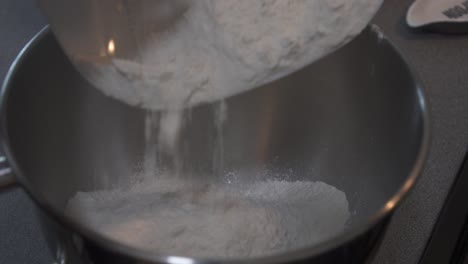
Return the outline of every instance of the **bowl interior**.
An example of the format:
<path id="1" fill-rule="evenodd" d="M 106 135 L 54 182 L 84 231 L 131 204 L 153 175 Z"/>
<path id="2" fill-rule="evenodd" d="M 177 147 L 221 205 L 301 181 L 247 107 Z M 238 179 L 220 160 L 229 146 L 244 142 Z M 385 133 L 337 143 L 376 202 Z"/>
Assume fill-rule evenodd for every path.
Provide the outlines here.
<path id="1" fill-rule="evenodd" d="M 368 221 L 406 182 L 421 149 L 424 126 L 423 103 L 417 83 L 402 58 L 386 40 L 381 40 L 372 30 L 366 30 L 343 49 L 292 75 L 263 87 L 226 99 L 228 117 L 223 130 L 224 166 L 226 171 L 255 171 L 268 169 L 279 173 L 288 172 L 289 179 L 323 181 L 346 192 L 352 214 L 350 226 Z M 68 199 L 78 191 L 88 191 L 123 183 L 142 165 L 145 152 L 145 111 L 124 104 L 106 96 L 93 88 L 76 72 L 59 47 L 52 35 L 48 33 L 35 43 L 19 64 L 9 84 L 4 117 L 10 149 L 16 164 L 21 171 L 20 179 L 58 212 L 62 212 Z M 183 155 L 191 174 L 202 179 L 212 177 L 213 157 L 219 138 L 213 120 L 220 103 L 195 107 L 183 133 Z M 259 174 L 250 172 L 245 180 Z"/>

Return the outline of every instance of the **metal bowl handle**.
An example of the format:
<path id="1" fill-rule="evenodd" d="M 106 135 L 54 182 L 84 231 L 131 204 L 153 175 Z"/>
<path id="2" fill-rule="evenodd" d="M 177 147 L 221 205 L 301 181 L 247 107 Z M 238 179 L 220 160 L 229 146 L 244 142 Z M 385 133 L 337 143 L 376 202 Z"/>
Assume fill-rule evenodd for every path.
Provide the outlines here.
<path id="1" fill-rule="evenodd" d="M 16 180 L 12 172 L 12 170 L 9 166 L 8 162 L 5 156 L 0 155 L 0 191 L 16 185 Z"/>

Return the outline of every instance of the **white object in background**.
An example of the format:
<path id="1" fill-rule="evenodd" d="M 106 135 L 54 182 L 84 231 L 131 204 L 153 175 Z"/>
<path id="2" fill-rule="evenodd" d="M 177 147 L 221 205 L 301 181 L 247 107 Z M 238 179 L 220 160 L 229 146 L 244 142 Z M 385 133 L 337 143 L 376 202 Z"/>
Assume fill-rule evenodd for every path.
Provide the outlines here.
<path id="1" fill-rule="evenodd" d="M 416 0 L 410 7 L 408 10 L 406 20 L 409 27 L 416 29 L 420 29 L 439 32 L 440 33 L 468 33 L 468 0 Z"/>

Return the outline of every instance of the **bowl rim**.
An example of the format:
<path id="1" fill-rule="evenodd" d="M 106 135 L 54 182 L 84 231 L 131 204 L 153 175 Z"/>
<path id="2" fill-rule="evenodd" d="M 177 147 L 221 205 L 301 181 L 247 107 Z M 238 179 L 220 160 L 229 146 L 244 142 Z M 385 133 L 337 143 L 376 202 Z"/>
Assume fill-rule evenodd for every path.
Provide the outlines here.
<path id="1" fill-rule="evenodd" d="M 422 134 L 420 140 L 420 146 L 414 163 L 408 176 L 402 185 L 383 206 L 368 219 L 316 245 L 281 253 L 261 257 L 247 258 L 196 258 L 181 256 L 159 254 L 148 250 L 144 250 L 129 246 L 108 238 L 68 217 L 51 206 L 46 200 L 32 185 L 23 174 L 12 153 L 6 126 L 6 109 L 10 88 L 16 74 L 21 68 L 24 61 L 28 59 L 30 53 L 42 40 L 51 35 L 51 29 L 47 25 L 41 30 L 25 45 L 11 65 L 4 80 L 0 94 L 0 147 L 6 157 L 18 184 L 24 189 L 38 206 L 59 223 L 76 232 L 105 249 L 133 258 L 149 262 L 177 264 L 231 263 L 253 263 L 257 264 L 278 263 L 301 260 L 316 257 L 348 243 L 369 231 L 390 215 L 412 188 L 422 171 L 430 150 L 431 127 L 428 101 L 420 79 L 398 49 L 386 38 L 377 26 L 372 25 L 365 30 L 370 30 L 374 37 L 379 41 L 379 45 L 386 45 L 402 62 L 408 73 L 413 79 L 414 87 L 417 93 L 420 113 L 422 117 Z"/>

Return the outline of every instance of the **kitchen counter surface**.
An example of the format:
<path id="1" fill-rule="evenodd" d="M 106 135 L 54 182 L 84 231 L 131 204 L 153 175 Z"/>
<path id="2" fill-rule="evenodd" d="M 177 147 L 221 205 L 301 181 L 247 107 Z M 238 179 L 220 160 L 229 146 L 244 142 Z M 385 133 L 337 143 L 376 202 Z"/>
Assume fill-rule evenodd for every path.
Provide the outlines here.
<path id="1" fill-rule="evenodd" d="M 429 100 L 432 117 L 432 147 L 425 170 L 413 191 L 394 215 L 381 245 L 372 264 L 417 264 L 450 187 L 458 171 L 468 147 L 468 36 L 446 36 L 431 34 L 416 34 L 408 30 L 404 23 L 405 12 L 411 1 L 403 0 L 399 1 L 387 1 L 377 16 L 375 22 L 390 40 L 394 42 L 414 68 L 425 86 Z M 14 189 L 0 194 L 0 263 L 16 264 L 23 263 L 53 263 L 53 254 L 48 251 L 34 214 L 32 202 L 21 189 Z M 35 0 L 0 0 L 0 77 L 2 81 L 9 66 L 17 54 L 30 38 L 46 24 L 38 9 Z"/>

